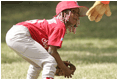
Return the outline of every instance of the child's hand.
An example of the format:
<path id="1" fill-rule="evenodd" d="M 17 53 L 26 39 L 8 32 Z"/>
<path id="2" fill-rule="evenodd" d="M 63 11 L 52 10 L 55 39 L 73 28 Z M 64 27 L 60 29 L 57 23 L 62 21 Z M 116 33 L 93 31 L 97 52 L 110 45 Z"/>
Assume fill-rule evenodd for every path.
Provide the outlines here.
<path id="1" fill-rule="evenodd" d="M 72 78 L 72 76 L 74 72 L 72 69 L 71 71 L 68 67 L 64 70 L 65 78 L 67 77 L 68 78 Z"/>
<path id="2" fill-rule="evenodd" d="M 96 1 L 92 7 L 88 10 L 86 14 L 88 17 L 90 21 L 94 21 L 94 19 L 97 23 L 98 22 L 103 18 L 101 17 L 105 14 L 104 13 L 108 16 L 111 16 L 111 12 L 109 6 L 109 0 L 108 3 L 104 3 L 101 1 Z M 106 2 L 107 2 L 107 1 L 106 0 Z"/>

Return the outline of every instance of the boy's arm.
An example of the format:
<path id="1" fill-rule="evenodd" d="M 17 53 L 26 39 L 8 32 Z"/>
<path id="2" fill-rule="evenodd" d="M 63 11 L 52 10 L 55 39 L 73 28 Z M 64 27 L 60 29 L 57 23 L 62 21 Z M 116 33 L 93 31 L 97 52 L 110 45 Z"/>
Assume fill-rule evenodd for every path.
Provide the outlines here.
<path id="1" fill-rule="evenodd" d="M 59 66 L 65 73 L 65 77 L 69 77 L 67 78 L 71 77 L 69 78 L 73 77 L 70 75 L 74 72 L 72 71 L 67 67 L 65 65 L 61 59 L 60 56 L 57 51 L 57 47 L 55 46 L 51 46 L 50 44 L 48 52 L 54 57 L 56 61 Z"/>

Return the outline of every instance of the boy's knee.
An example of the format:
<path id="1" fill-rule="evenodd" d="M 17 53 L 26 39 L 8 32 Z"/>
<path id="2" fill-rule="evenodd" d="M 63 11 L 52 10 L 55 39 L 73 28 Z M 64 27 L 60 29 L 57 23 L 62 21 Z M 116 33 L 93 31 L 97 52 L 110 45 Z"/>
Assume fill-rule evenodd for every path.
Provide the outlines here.
<path id="1" fill-rule="evenodd" d="M 27 75 L 27 79 L 37 79 L 39 75 L 39 73 L 40 73 L 42 69 L 40 67 L 36 67 L 32 65 L 30 65 L 29 68 Z"/>
<path id="2" fill-rule="evenodd" d="M 57 63 L 54 58 L 52 61 L 48 62 L 46 62 L 43 66 L 42 78 L 45 79 L 47 78 L 45 77 L 49 77 L 54 78 L 54 77 L 56 70 Z"/>

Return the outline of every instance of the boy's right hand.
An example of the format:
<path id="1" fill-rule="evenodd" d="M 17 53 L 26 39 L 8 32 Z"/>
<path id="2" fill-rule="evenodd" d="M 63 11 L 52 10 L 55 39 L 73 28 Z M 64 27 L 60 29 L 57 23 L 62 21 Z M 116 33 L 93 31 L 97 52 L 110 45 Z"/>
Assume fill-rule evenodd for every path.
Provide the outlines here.
<path id="1" fill-rule="evenodd" d="M 74 72 L 75 71 L 71 70 L 67 67 L 68 68 L 64 69 L 65 79 L 67 77 L 68 78 L 72 78 L 72 76 Z"/>

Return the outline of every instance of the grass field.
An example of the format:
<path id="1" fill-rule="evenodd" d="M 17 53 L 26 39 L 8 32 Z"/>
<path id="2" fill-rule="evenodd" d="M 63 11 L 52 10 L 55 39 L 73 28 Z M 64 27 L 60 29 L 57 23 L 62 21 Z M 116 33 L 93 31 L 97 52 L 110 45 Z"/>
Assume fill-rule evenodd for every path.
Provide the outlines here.
<path id="1" fill-rule="evenodd" d="M 116 47 L 117 40 L 115 39 L 86 39 L 88 40 L 82 39 L 75 39 L 71 40 L 64 40 L 63 47 L 63 48 L 59 50 L 59 52 L 63 60 L 69 60 L 75 65 L 77 69 L 75 73 L 75 74 L 72 79 L 116 79 L 117 77 L 117 45 Z M 17 54 L 10 49 L 9 49 L 5 43 L 2 43 L 1 48 L 2 46 L 2 52 L 1 57 L 2 55 L 1 61 L 2 59 L 1 70 L 1 78 L 4 79 L 25 79 L 26 77 L 27 72 L 29 64 L 30 63 L 28 63 L 17 55 Z M 64 79 L 64 77 L 55 77 L 55 79 Z M 39 79 L 41 79 L 41 75 L 40 73 Z"/>
<path id="2" fill-rule="evenodd" d="M 80 17 L 81 21 L 80 27 L 79 25 L 77 29 L 76 35 L 75 35 L 71 33 L 66 34 L 63 43 L 62 48 L 58 50 L 63 61 L 64 60 L 68 60 L 72 62 L 76 67 L 76 69 L 75 74 L 74 74 L 72 79 L 117 79 L 117 1 L 111 1 L 110 4 L 112 15 L 111 17 L 107 17 L 104 15 L 101 21 L 97 23 L 93 22 L 91 22 L 86 18 L 88 17 L 81 18 Z M 37 18 L 41 19 L 45 18 L 48 19 L 55 15 L 55 8 L 58 1 L 48 1 L 50 2 L 45 1 L 41 1 L 37 2 L 33 1 L 34 2 L 29 1 L 23 2 L 18 2 L 18 1 L 13 4 L 12 2 L 2 1 L 1 4 L 1 79 L 25 79 L 26 77 L 28 68 L 30 64 L 28 63 L 20 57 L 7 46 L 5 42 L 5 37 L 6 33 L 12 26 L 13 25 L 19 22 L 24 21 L 30 19 L 37 19 Z M 80 6 L 84 6 L 91 7 L 94 2 L 95 1 L 89 2 L 91 1 L 78 1 L 78 2 Z M 55 79 L 66 79 L 63 77 L 59 77 L 55 76 Z M 41 79 L 41 75 L 40 73 L 39 79 Z"/>

